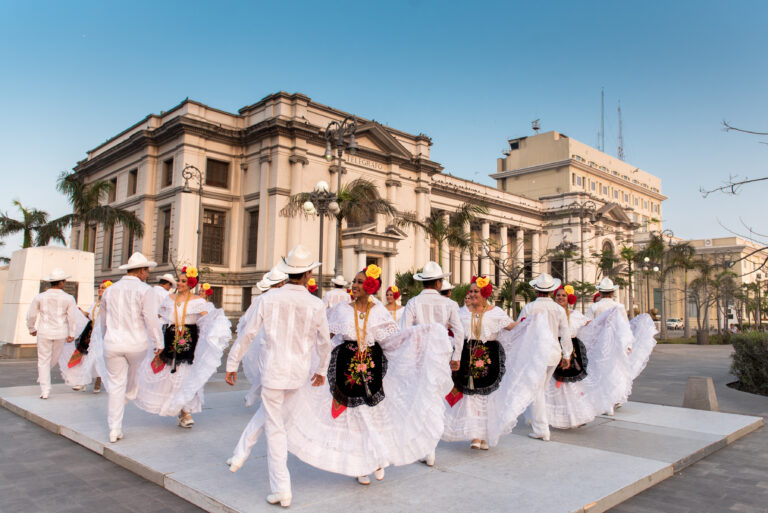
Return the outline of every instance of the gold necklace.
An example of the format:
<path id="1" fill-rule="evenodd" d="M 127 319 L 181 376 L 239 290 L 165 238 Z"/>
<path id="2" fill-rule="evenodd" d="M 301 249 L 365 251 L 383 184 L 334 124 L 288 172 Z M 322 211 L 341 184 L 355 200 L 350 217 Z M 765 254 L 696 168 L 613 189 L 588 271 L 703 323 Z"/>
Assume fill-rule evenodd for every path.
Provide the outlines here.
<path id="1" fill-rule="evenodd" d="M 472 312 L 471 319 L 470 328 L 471 326 L 470 332 L 472 336 L 475 340 L 480 340 L 482 335 L 482 321 L 485 311 L 485 306 L 482 306 L 483 310 L 479 313 Z"/>
<path id="2" fill-rule="evenodd" d="M 361 353 L 368 349 L 367 348 L 366 340 L 367 334 L 367 325 L 371 308 L 372 306 L 372 302 L 369 302 L 366 306 L 365 312 L 358 312 L 356 304 L 354 308 L 358 315 L 354 315 L 355 322 L 355 326 L 358 349 Z M 359 320 L 364 320 L 362 333 L 362 337 L 361 337 L 359 325 Z"/>

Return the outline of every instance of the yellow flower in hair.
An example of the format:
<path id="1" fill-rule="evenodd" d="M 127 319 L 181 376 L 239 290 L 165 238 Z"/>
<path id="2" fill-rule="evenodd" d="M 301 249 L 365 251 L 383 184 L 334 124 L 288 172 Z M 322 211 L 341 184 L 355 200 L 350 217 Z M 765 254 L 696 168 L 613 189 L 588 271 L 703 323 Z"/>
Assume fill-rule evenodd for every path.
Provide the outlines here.
<path id="1" fill-rule="evenodd" d="M 490 282 L 489 278 L 482 276 L 483 277 L 478 277 L 476 281 L 477 286 L 481 289 L 486 287 Z"/>
<path id="2" fill-rule="evenodd" d="M 108 280 L 104 282 L 104 287 L 105 289 L 114 284 L 113 283 L 111 280 Z"/>
<path id="3" fill-rule="evenodd" d="M 206 282 L 202 284 L 202 289 L 206 291 L 210 289 L 211 287 L 209 283 Z"/>
<path id="4" fill-rule="evenodd" d="M 565 285 L 564 287 L 564 291 L 569 295 L 573 295 L 575 292 L 575 290 L 573 286 L 571 285 Z"/>
<path id="5" fill-rule="evenodd" d="M 311 287 L 315 286 L 316 284 L 316 280 L 314 278 L 310 278 L 307 283 L 308 286 Z"/>
<path id="6" fill-rule="evenodd" d="M 197 278 L 198 276 L 198 271 L 196 267 L 192 266 L 188 266 L 186 269 L 186 273 L 185 273 L 188 278 Z"/>
<path id="7" fill-rule="evenodd" d="M 393 285 L 391 288 L 391 290 L 393 293 L 397 293 L 399 292 L 399 288 L 398 287 Z"/>
<path id="8" fill-rule="evenodd" d="M 378 279 L 380 276 L 381 272 L 381 268 L 374 264 L 370 264 L 367 268 L 365 274 L 368 277 L 370 277 L 374 279 Z"/>

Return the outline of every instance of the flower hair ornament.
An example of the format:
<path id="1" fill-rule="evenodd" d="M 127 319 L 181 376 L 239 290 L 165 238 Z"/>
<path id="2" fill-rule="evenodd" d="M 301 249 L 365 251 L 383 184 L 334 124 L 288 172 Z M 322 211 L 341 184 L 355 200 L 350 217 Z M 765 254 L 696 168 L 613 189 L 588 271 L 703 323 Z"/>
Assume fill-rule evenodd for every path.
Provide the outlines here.
<path id="1" fill-rule="evenodd" d="M 317 291 L 318 287 L 315 279 L 314 278 L 310 278 L 307 283 L 307 288 L 309 292 L 314 294 Z"/>
<path id="2" fill-rule="evenodd" d="M 393 285 L 387 289 L 387 292 L 392 292 L 394 300 L 398 300 L 401 296 L 398 287 Z"/>
<path id="3" fill-rule="evenodd" d="M 481 296 L 486 299 L 492 296 L 493 288 L 488 277 L 484 275 L 482 276 L 473 276 L 470 282 L 476 284 L 480 290 Z"/>
<path id="4" fill-rule="evenodd" d="M 190 289 L 192 289 L 197 285 L 198 281 L 198 270 L 193 266 L 186 266 L 181 269 L 182 274 L 187 275 L 187 283 Z"/>
<path id="5" fill-rule="evenodd" d="M 576 304 L 578 298 L 575 294 L 575 288 L 571 285 L 566 285 L 558 288 L 555 292 L 555 295 L 558 290 L 564 290 L 567 295 L 567 301 L 568 305 L 572 306 Z"/>
<path id="6" fill-rule="evenodd" d="M 108 288 L 109 286 L 113 285 L 113 282 L 110 280 L 103 280 L 101 284 L 103 285 L 104 289 Z"/>
<path id="7" fill-rule="evenodd" d="M 372 295 L 376 293 L 379 289 L 381 285 L 381 280 L 379 279 L 381 274 L 381 268 L 374 264 L 371 264 L 362 270 L 366 278 L 363 284 L 363 287 L 367 294 Z"/>
<path id="8" fill-rule="evenodd" d="M 201 287 L 203 291 L 203 294 L 207 297 L 212 295 L 213 291 L 209 283 L 205 282 L 206 283 L 203 283 Z"/>

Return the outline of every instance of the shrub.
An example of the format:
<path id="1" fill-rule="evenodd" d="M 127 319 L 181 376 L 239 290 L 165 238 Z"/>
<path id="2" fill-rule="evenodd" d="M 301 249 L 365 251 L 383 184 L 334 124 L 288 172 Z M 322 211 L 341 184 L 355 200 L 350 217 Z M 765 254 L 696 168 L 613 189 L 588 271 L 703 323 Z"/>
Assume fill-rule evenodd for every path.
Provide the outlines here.
<path id="1" fill-rule="evenodd" d="M 768 396 L 768 334 L 761 332 L 752 331 L 733 335 L 731 339 L 734 349 L 732 360 L 731 372 L 737 377 L 741 385 L 741 390 L 749 392 Z"/>

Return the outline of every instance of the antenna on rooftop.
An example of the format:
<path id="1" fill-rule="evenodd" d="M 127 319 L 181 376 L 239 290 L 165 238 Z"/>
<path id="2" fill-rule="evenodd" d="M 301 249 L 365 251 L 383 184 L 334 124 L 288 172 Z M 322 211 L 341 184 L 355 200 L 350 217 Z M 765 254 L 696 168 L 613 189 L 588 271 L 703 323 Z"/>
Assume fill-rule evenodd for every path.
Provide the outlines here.
<path id="1" fill-rule="evenodd" d="M 601 88 L 601 123 L 599 135 L 599 150 L 605 152 L 605 143 L 604 122 L 604 117 L 605 119 L 604 110 L 604 88 Z"/>
<path id="2" fill-rule="evenodd" d="M 537 119 L 531 122 L 531 124 L 532 128 L 536 135 L 537 133 L 538 135 L 540 128 L 541 130 L 540 120 L 541 119 Z"/>
<path id="3" fill-rule="evenodd" d="M 620 99 L 618 105 L 618 146 L 617 155 L 620 160 L 624 161 L 624 155 L 622 127 L 622 119 L 621 114 Z"/>

